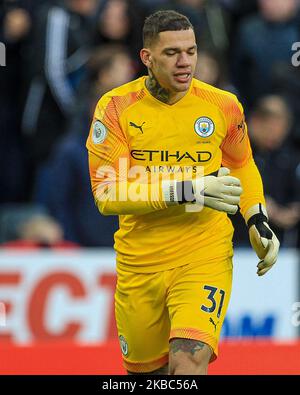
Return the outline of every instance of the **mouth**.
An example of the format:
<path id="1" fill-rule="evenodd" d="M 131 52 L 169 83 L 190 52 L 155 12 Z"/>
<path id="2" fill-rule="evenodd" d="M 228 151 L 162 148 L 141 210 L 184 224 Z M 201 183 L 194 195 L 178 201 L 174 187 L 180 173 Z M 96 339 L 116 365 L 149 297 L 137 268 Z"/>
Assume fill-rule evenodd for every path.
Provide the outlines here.
<path id="1" fill-rule="evenodd" d="M 182 72 L 174 74 L 174 78 L 177 82 L 182 83 L 186 83 L 190 80 L 191 74 L 192 73 L 187 72 L 183 73 L 185 72 Z"/>

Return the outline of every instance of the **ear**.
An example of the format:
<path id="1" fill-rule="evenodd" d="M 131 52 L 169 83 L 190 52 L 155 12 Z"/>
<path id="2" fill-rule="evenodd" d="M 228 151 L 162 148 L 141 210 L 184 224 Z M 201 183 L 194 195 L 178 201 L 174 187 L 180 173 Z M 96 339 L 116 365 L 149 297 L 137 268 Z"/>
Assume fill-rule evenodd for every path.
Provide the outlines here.
<path id="1" fill-rule="evenodd" d="M 149 68 L 152 66 L 152 62 L 151 53 L 149 49 L 143 48 L 140 52 L 140 56 L 141 60 L 146 67 Z"/>

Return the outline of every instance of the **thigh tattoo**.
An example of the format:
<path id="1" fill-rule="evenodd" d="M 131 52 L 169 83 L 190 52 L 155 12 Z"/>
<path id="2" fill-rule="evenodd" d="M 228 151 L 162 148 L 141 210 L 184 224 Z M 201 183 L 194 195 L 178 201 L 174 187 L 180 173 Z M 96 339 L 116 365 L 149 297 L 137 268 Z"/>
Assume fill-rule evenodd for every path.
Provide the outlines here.
<path id="1" fill-rule="evenodd" d="M 175 339 L 170 342 L 170 352 L 174 354 L 175 354 L 180 351 L 193 355 L 198 351 L 202 350 L 207 344 L 200 341 L 195 340 L 191 339 Z"/>

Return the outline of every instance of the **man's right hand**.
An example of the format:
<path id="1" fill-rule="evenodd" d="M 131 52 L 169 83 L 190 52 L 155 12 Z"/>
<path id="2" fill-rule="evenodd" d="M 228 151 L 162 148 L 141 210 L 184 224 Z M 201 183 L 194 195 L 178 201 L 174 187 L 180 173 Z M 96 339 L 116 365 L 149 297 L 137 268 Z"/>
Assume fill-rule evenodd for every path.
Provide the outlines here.
<path id="1" fill-rule="evenodd" d="M 240 196 L 243 192 L 239 178 L 229 176 L 230 172 L 229 168 L 221 167 L 217 176 L 206 176 L 193 180 L 193 190 L 196 201 L 198 204 L 202 204 L 207 207 L 230 214 L 234 214 L 237 212 L 240 201 Z"/>

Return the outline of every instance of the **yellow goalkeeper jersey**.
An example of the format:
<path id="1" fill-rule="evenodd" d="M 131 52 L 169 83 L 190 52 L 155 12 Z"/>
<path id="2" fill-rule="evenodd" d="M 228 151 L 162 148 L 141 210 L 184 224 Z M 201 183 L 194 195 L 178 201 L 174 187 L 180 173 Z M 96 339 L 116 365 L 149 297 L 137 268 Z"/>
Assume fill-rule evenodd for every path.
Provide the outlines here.
<path id="1" fill-rule="evenodd" d="M 117 265 L 123 270 L 148 273 L 165 270 L 195 262 L 207 262 L 232 256 L 232 225 L 226 214 L 209 208 L 198 209 L 186 204 L 166 205 L 160 182 L 165 178 L 190 179 L 198 175 L 206 175 L 217 171 L 222 165 L 231 169 L 231 174 L 240 178 L 244 192 L 241 197 L 241 211 L 243 215 L 253 204 L 264 203 L 263 190 L 260 176 L 253 160 L 242 107 L 234 95 L 194 79 L 186 95 L 172 106 L 154 98 L 147 89 L 145 82 L 147 77 L 142 77 L 136 80 L 108 92 L 98 102 L 87 142 L 92 189 L 98 209 L 105 215 L 119 215 L 119 229 L 115 235 L 115 248 L 117 255 Z M 105 228 L 94 231 L 105 232 Z"/>

